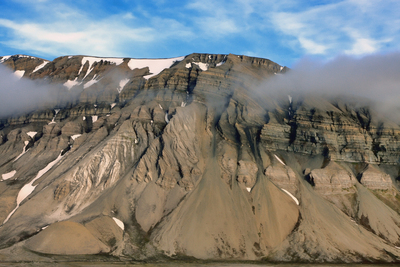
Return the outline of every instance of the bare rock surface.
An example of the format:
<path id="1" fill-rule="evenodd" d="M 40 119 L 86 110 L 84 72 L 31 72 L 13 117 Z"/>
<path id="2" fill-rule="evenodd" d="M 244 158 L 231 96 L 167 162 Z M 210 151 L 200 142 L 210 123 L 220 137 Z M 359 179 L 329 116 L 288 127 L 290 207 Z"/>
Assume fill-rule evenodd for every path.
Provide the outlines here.
<path id="1" fill-rule="evenodd" d="M 54 89 L 55 99 L 29 112 L 0 118 L 0 259 L 25 260 L 52 262 L 58 257 L 92 259 L 105 258 L 140 261 L 195 258 L 209 260 L 262 260 L 278 262 L 400 262 L 400 200 L 399 187 L 400 127 L 388 119 L 380 117 L 369 107 L 356 105 L 346 98 L 328 99 L 321 95 L 287 96 L 277 89 L 275 96 L 264 92 L 265 80 L 290 70 L 267 59 L 235 55 L 194 54 L 173 59 L 145 60 L 80 56 L 63 56 L 50 61 L 28 56 L 18 55 L 1 58 L 0 62 L 13 71 L 24 71 L 22 79 L 36 80 Z M 163 65 L 158 70 L 153 68 L 155 62 Z"/>
<path id="2" fill-rule="evenodd" d="M 371 164 L 369 164 L 366 169 L 362 172 L 361 176 L 360 181 L 363 185 L 370 189 L 377 190 L 386 190 L 391 189 L 392 185 L 392 181 L 389 175 L 381 171 L 375 166 Z"/>
<path id="3" fill-rule="evenodd" d="M 26 244 L 27 248 L 33 251 L 48 254 L 62 254 L 66 255 L 81 254 L 97 254 L 103 252 L 109 252 L 110 249 L 91 234 L 89 230 L 82 225 L 74 222 L 65 221 L 57 223 L 51 225 L 40 233 L 29 240 Z"/>
<path id="4" fill-rule="evenodd" d="M 344 169 L 339 165 L 333 161 L 330 161 L 327 166 L 321 169 L 315 169 L 310 172 L 309 177 L 310 175 L 310 180 L 314 185 L 314 189 L 322 194 L 326 195 L 330 194 L 341 193 L 344 191 L 350 191 L 353 186 L 356 184 L 356 179 L 352 173 Z"/>

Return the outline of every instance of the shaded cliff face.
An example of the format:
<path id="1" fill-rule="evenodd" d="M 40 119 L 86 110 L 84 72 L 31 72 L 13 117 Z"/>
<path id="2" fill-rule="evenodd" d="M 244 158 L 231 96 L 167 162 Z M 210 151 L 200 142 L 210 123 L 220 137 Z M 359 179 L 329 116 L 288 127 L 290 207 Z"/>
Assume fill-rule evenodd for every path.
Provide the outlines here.
<path id="1" fill-rule="evenodd" d="M 194 54 L 174 59 L 148 60 L 70 56 L 58 58 L 51 62 L 21 55 L 0 58 L 0 62 L 22 78 L 41 82 L 58 89 L 56 97 L 47 102 L 44 108 L 13 116 L 2 116 L 0 126 L 0 258 L 47 260 L 45 256 L 31 252 L 66 255 L 99 254 L 139 260 L 161 257 L 193 257 L 201 259 L 254 260 L 323 262 L 400 261 L 400 204 L 397 179 L 399 175 L 400 130 L 395 124 L 373 118 L 367 107 L 355 108 L 344 100 L 331 101 L 309 96 L 295 100 L 285 96 L 273 97 L 254 91 L 268 78 L 286 72 L 286 68 L 268 60 L 234 55 Z"/>

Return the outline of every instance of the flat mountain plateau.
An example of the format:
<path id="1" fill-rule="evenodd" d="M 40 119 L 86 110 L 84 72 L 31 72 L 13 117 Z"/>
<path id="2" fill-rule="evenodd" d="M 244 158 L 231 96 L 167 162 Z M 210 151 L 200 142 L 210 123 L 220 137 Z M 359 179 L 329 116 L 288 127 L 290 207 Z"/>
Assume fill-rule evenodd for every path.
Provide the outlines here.
<path id="1" fill-rule="evenodd" d="M 25 90 L 49 90 L 49 97 L 40 102 L 32 102 L 30 108 L 4 115 L 0 119 L 0 261 L 36 261 L 51 262 L 57 259 L 77 260 L 128 261 L 208 260 L 323 263 L 400 262 L 400 161 L 400 127 L 395 123 L 377 116 L 366 106 L 356 105 L 344 98 L 326 98 L 316 95 L 288 95 L 281 91 L 269 88 L 265 81 L 292 71 L 267 59 L 233 55 L 193 54 L 173 59 L 102 58 L 82 56 L 64 56 L 50 61 L 23 55 L 0 57 L 0 63 L 25 84 Z"/>

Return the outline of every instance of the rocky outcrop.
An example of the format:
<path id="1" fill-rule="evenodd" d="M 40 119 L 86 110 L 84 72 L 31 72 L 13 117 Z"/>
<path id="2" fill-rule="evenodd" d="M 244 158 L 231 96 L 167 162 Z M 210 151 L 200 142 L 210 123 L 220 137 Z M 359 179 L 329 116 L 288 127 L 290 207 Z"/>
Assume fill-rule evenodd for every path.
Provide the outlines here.
<path id="1" fill-rule="evenodd" d="M 366 187 L 373 190 L 387 190 L 391 189 L 393 185 L 391 179 L 389 175 L 379 170 L 379 167 L 369 164 L 364 171 L 362 171 L 360 179 L 361 184 L 362 184 Z"/>
<path id="2" fill-rule="evenodd" d="M 324 195 L 330 194 L 341 193 L 344 191 L 351 191 L 356 182 L 356 179 L 353 174 L 347 171 L 331 160 L 323 169 L 315 169 L 311 171 L 309 175 L 310 183 L 314 185 L 314 189 L 318 192 Z"/>

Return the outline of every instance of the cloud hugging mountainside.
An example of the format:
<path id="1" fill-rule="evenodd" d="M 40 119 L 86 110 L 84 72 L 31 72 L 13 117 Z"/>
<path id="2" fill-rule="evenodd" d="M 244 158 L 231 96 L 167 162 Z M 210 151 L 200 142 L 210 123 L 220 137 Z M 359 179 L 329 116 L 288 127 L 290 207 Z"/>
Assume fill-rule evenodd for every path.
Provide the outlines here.
<path id="1" fill-rule="evenodd" d="M 100 58 L 84 56 L 64 56 L 51 61 L 20 55 L 0 57 L 0 75 L 6 82 L 1 84 L 0 136 L 0 260 L 47 262 L 57 259 L 124 260 L 210 259 L 215 260 L 264 260 L 278 262 L 398 262 L 400 258 L 400 207 L 399 182 L 400 130 L 396 118 L 383 115 L 387 110 L 375 104 L 373 88 L 379 88 L 379 84 L 362 83 L 367 93 L 359 90 L 352 79 L 338 80 L 344 75 L 336 66 L 329 77 L 329 65 L 313 68 L 311 63 L 298 70 L 290 70 L 267 59 L 234 55 L 192 54 L 184 57 L 169 59 Z M 383 92 L 394 92 L 398 81 L 394 74 L 386 72 Z M 347 63 L 343 67 L 354 65 L 354 77 L 362 77 L 360 68 L 369 59 Z M 393 98 L 380 97 L 379 101 L 394 104 Z M 339 84 L 338 94 L 332 94 L 335 84 Z"/>

